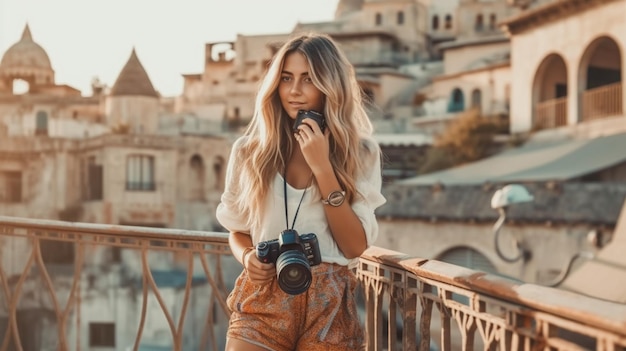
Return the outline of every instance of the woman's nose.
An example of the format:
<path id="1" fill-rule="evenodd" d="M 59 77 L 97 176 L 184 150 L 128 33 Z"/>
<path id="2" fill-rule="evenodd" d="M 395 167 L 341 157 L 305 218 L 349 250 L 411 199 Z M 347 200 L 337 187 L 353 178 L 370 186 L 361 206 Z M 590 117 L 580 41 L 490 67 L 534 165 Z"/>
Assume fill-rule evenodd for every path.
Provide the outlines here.
<path id="1" fill-rule="evenodd" d="M 290 92 L 297 95 L 301 93 L 301 83 L 296 81 L 292 84 Z"/>

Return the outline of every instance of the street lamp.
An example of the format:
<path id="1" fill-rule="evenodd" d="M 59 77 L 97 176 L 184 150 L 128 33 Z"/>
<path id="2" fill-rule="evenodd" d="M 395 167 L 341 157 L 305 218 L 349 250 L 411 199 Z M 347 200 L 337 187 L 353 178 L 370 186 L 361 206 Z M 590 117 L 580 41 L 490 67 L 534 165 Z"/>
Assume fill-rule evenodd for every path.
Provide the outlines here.
<path id="1" fill-rule="evenodd" d="M 534 200 L 534 198 L 523 185 L 515 184 L 511 184 L 503 187 L 495 192 L 491 200 L 491 207 L 499 211 L 500 216 L 493 228 L 494 234 L 494 243 L 496 252 L 501 259 L 507 262 L 512 263 L 522 259 L 528 259 L 530 256 L 530 252 L 521 245 L 517 238 L 514 238 L 515 244 L 518 250 L 517 256 L 509 257 L 503 254 L 499 246 L 499 242 L 500 230 L 506 219 L 506 212 L 509 206 L 521 203 L 529 202 Z"/>

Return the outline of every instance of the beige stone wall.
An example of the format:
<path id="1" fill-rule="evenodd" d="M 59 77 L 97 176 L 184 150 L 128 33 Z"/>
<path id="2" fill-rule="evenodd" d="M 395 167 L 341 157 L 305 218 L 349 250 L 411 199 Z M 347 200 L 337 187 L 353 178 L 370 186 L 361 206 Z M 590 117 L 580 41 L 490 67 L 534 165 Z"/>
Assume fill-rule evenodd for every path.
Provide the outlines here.
<path id="1" fill-rule="evenodd" d="M 525 224 L 521 226 L 506 223 L 501 230 L 501 247 L 505 254 L 513 257 L 516 253 L 509 240 L 516 235 L 532 253 L 532 258 L 527 262 L 508 263 L 497 256 L 494 246 L 493 223 L 460 223 L 440 221 L 428 222 L 417 220 L 408 220 L 379 218 L 380 236 L 374 245 L 418 257 L 437 259 L 448 250 L 459 247 L 471 248 L 484 256 L 495 266 L 499 273 L 528 282 L 537 283 L 544 283 L 553 281 L 561 270 L 565 269 L 571 258 L 580 251 L 595 252 L 595 248 L 591 246 L 587 240 L 587 234 L 594 228 L 584 225 L 563 226 L 546 224 Z"/>
<path id="2" fill-rule="evenodd" d="M 457 46 L 446 49 L 444 55 L 444 74 L 449 75 L 470 70 L 479 62 L 483 59 L 493 57 L 494 55 L 503 56 L 510 51 L 510 43 L 507 41 L 499 41 L 501 42 L 489 43 L 482 43 L 479 45 L 469 45 Z"/>
<path id="3" fill-rule="evenodd" d="M 158 99 L 152 97 L 142 96 L 109 96 L 105 103 L 105 112 L 108 126 L 113 129 L 123 126 L 129 126 L 128 132 L 139 134 L 156 134 L 159 112 L 160 108 Z"/>

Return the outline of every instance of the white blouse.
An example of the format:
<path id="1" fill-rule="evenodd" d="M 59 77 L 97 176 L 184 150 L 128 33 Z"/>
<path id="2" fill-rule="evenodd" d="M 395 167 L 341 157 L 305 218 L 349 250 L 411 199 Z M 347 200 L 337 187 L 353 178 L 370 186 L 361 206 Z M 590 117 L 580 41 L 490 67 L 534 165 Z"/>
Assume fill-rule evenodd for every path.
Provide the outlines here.
<path id="1" fill-rule="evenodd" d="M 315 185 L 310 186 L 306 189 L 296 189 L 287 184 L 286 194 L 287 198 L 288 219 L 285 214 L 284 189 L 284 181 L 282 175 L 277 173 L 272 183 L 265 203 L 261 225 L 257 228 L 246 228 L 245 220 L 232 205 L 232 199 L 237 195 L 232 193 L 230 184 L 234 181 L 231 162 L 229 162 L 225 190 L 216 211 L 217 220 L 228 230 L 235 232 L 250 233 L 253 245 L 257 244 L 262 241 L 277 239 L 282 231 L 286 229 L 295 229 L 300 235 L 310 233 L 316 234 L 323 262 L 334 263 L 348 266 L 351 262 L 343 256 L 332 236 L 321 201 L 322 197 Z M 378 225 L 374 211 L 387 201 L 381 193 L 382 179 L 382 173 L 378 146 L 372 152 L 372 161 L 365 163 L 370 166 L 356 181 L 356 186 L 360 194 L 356 195 L 351 207 L 362 223 L 366 235 L 368 247 L 378 238 Z M 230 161 L 236 158 L 237 146 L 236 141 L 231 154 Z M 298 211 L 298 205 L 302 197 L 302 202 Z M 296 211 L 298 212 L 294 222 Z"/>

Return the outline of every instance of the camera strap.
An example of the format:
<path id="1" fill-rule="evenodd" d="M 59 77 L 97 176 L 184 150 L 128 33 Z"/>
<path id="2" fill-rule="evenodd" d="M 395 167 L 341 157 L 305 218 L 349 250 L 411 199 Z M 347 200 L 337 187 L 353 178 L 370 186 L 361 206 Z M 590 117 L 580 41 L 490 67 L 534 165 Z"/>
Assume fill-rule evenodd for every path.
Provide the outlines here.
<path id="1" fill-rule="evenodd" d="M 311 175 L 310 179 L 307 186 L 304 190 L 297 207 L 292 223 L 291 228 L 289 228 L 288 210 L 287 191 L 286 170 L 287 172 L 286 165 L 283 177 L 284 202 L 285 208 L 285 216 L 287 229 L 293 229 L 295 225 L 295 223 L 300 207 L 302 203 L 307 190 L 311 185 L 312 183 L 313 175 Z"/>

